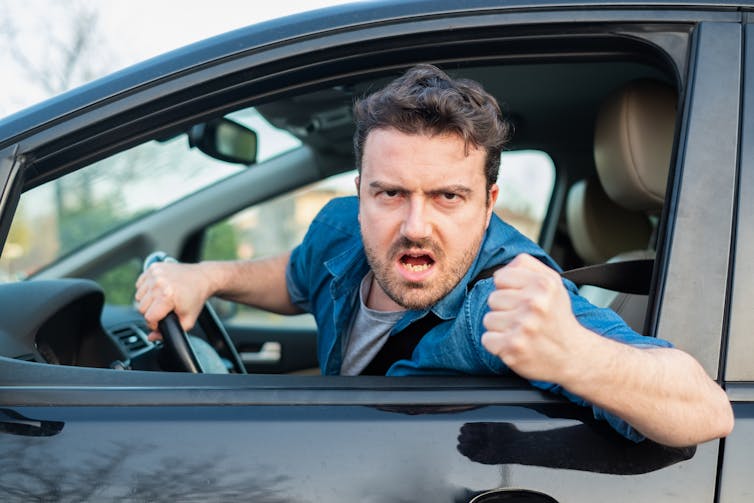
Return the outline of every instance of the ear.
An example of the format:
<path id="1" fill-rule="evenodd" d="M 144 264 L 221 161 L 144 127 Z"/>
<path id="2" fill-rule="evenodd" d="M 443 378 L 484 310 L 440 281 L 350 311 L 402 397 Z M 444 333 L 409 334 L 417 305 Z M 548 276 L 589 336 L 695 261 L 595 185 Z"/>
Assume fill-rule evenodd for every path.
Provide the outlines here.
<path id="1" fill-rule="evenodd" d="M 489 225 L 493 210 L 496 202 L 499 195 L 499 187 L 497 184 L 493 184 L 489 189 L 488 200 L 488 207 L 486 213 L 486 221 L 485 230 Z"/>
<path id="2" fill-rule="evenodd" d="M 361 195 L 360 194 L 360 177 L 361 176 L 357 175 L 354 180 L 356 188 L 357 196 Z"/>

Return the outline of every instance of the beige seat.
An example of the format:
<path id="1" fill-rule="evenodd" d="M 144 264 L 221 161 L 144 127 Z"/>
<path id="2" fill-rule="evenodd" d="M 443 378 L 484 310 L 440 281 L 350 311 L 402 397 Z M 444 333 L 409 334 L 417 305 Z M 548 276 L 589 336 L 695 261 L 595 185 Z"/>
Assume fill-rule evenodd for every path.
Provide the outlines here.
<path id="1" fill-rule="evenodd" d="M 642 80 L 630 83 L 608 97 L 600 110 L 595 127 L 594 156 L 598 177 L 580 181 L 573 185 L 568 194 L 566 216 L 570 235 L 576 252 L 588 264 L 654 257 L 653 228 L 651 217 L 659 215 L 664 201 L 674 136 L 677 100 L 676 93 L 671 87 L 656 81 Z M 612 308 L 625 319 L 630 326 L 639 332 L 643 331 L 647 300 L 646 296 L 625 294 L 584 285 L 579 292 L 595 305 Z"/>

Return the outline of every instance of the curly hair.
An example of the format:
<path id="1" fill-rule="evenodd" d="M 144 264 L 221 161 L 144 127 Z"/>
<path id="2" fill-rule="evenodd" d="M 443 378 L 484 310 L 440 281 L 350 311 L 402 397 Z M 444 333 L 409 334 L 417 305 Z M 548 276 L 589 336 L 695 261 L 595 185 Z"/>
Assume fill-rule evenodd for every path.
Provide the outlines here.
<path id="1" fill-rule="evenodd" d="M 375 129 L 393 128 L 405 134 L 423 134 L 427 135 L 456 134 L 464 139 L 467 149 L 472 146 L 486 151 L 485 176 L 488 190 L 497 181 L 501 152 L 509 137 L 510 126 L 503 118 L 500 108 L 494 97 L 485 91 L 479 83 L 466 79 L 453 79 L 437 67 L 427 64 L 421 64 L 414 67 L 379 91 L 355 102 L 354 115 L 356 126 L 354 137 L 354 149 L 357 168 L 361 171 L 364 144 L 369 133 Z"/>

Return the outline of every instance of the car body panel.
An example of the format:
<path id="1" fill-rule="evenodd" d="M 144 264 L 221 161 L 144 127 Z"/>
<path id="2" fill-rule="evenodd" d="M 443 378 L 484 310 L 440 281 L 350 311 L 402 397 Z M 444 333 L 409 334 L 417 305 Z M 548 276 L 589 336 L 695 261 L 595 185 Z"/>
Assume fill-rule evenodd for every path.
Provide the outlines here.
<path id="1" fill-rule="evenodd" d="M 608 439 L 578 437 L 579 421 L 555 421 L 531 406 L 458 407 L 457 412 L 431 406 L 418 413 L 409 407 L 333 406 L 302 405 L 282 406 L 127 407 L 113 408 L 82 407 L 51 410 L 45 407 L 15 408 L 15 412 L 29 420 L 56 423 L 39 427 L 62 428 L 58 435 L 33 438 L 14 436 L 3 442 L 4 459 L 2 481 L 16 477 L 15 493 L 5 492 L 5 501 L 22 501 L 49 496 L 50 487 L 59 482 L 58 495 L 84 497 L 85 501 L 127 499 L 157 501 L 195 500 L 308 501 L 469 501 L 473 495 L 499 487 L 525 488 L 547 494 L 559 501 L 612 500 L 616 491 L 634 501 L 661 496 L 664 502 L 711 501 L 717 447 L 713 443 L 698 448 L 693 458 L 650 473 L 627 475 L 610 471 L 643 472 L 641 462 L 615 463 L 622 450 Z M 526 450 L 531 443 L 542 446 L 538 451 Z M 554 464 L 558 470 L 529 463 Z M 42 458 L 47 469 L 37 470 Z M 560 434 L 571 441 L 559 443 Z M 500 450 L 490 450 L 491 444 L 500 445 Z M 558 458 L 555 448 L 567 454 Z M 612 458 L 606 465 L 601 456 Z"/>

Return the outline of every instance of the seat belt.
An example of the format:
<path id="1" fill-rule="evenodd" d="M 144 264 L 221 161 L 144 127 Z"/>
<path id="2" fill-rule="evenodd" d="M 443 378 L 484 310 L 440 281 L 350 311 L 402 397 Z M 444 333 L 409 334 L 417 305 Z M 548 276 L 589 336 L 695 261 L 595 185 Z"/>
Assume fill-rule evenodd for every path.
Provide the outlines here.
<path id="1" fill-rule="evenodd" d="M 561 273 L 562 277 L 571 281 L 578 285 L 589 285 L 625 293 L 648 295 L 650 288 L 654 259 L 637 259 L 631 260 L 598 264 L 569 270 Z M 390 336 L 378 353 L 360 375 L 385 375 L 389 369 L 396 361 L 404 359 L 409 360 L 422 337 L 443 320 L 431 311 L 399 332 Z M 494 272 L 504 266 L 498 265 L 483 270 L 467 284 L 469 290 L 479 281 L 493 276 Z"/>
<path id="2" fill-rule="evenodd" d="M 572 269 L 561 273 L 562 277 L 571 281 L 579 286 L 586 285 L 594 286 L 623 293 L 643 295 L 648 295 L 651 287 L 651 277 L 654 264 L 654 258 L 646 258 L 603 263 Z M 503 266 L 494 266 L 484 270 L 470 282 L 470 287 L 480 280 L 492 276 L 496 270 Z"/>

